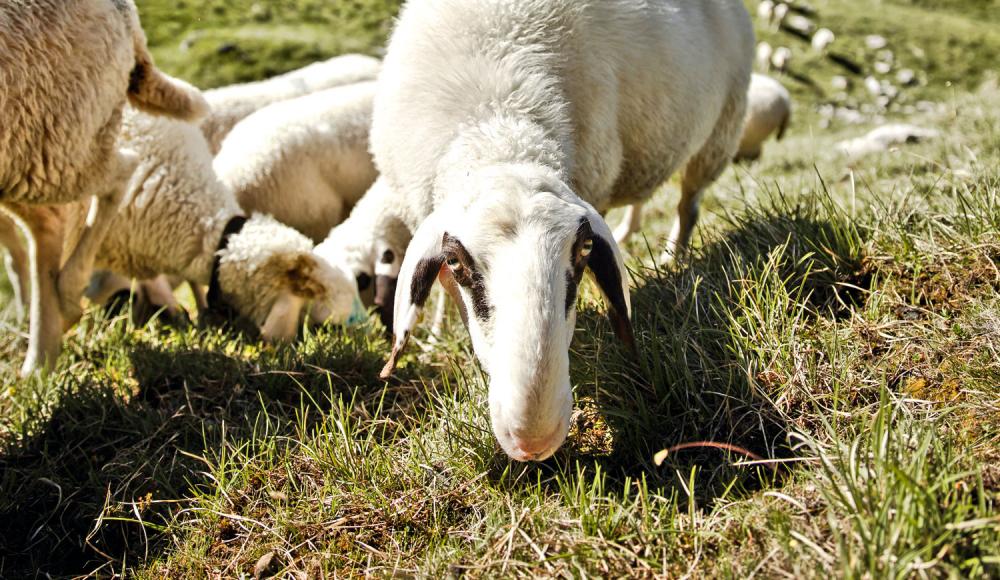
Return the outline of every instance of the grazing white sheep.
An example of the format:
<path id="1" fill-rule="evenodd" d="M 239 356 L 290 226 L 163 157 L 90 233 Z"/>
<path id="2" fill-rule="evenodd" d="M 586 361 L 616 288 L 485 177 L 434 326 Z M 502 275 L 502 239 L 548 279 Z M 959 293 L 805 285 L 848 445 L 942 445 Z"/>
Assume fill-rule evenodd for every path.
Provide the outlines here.
<path id="1" fill-rule="evenodd" d="M 574 329 L 577 288 L 588 268 L 605 296 L 616 335 L 632 347 L 628 279 L 620 252 L 600 211 L 645 199 L 674 172 L 682 168 L 682 198 L 671 248 L 685 247 L 695 223 L 700 195 L 728 164 L 736 151 L 745 110 L 754 43 L 751 21 L 742 1 L 608 0 L 599 3 L 568 0 L 412 0 L 404 6 L 384 61 L 372 128 L 372 150 L 399 219 L 415 232 L 404 257 L 395 304 L 395 342 L 382 376 L 392 373 L 435 281 L 439 279 L 464 314 L 476 354 L 490 376 L 489 401 L 494 432 L 507 455 L 519 461 L 547 459 L 567 436 L 572 405 L 568 350 Z"/>
<path id="2" fill-rule="evenodd" d="M 378 179 L 359 201 L 345 221 L 330 231 L 328 237 L 316 247 L 316 253 L 330 262 L 342 265 L 354 275 L 360 291 L 365 292 L 373 285 L 374 303 L 378 308 L 381 321 L 389 333 L 393 333 L 393 318 L 397 281 L 406 249 L 411 240 L 411 231 L 399 216 L 394 195 L 384 180 Z"/>
<path id="3" fill-rule="evenodd" d="M 770 26 L 774 13 L 775 3 L 771 0 L 763 0 L 758 4 L 757 13 L 757 17 L 765 26 Z"/>
<path id="4" fill-rule="evenodd" d="M 778 3 L 774 8 L 771 23 L 772 30 L 778 30 L 784 22 L 788 15 L 790 10 L 788 4 L 784 3 Z"/>
<path id="5" fill-rule="evenodd" d="M 765 41 L 761 41 L 756 47 L 755 58 L 756 65 L 759 70 L 766 73 L 771 67 L 771 61 L 774 51 L 773 47 Z"/>
<path id="6" fill-rule="evenodd" d="M 748 97 L 748 110 L 736 160 L 756 160 L 761 156 L 763 142 L 774 133 L 778 141 L 782 139 L 790 121 L 792 107 L 790 94 L 782 84 L 766 75 L 752 74 Z"/>
<path id="7" fill-rule="evenodd" d="M 118 207 L 125 185 L 136 165 L 135 155 L 118 150 L 116 141 L 125 100 L 146 111 L 188 119 L 198 118 L 207 108 L 199 93 L 189 85 L 165 76 L 155 68 L 132 0 L 38 0 L 0 3 L 0 120 L 0 205 L 18 218 L 30 245 L 32 280 L 29 345 L 22 373 L 27 374 L 52 363 L 58 355 L 64 322 L 73 323 L 81 315 L 80 298 L 89 278 L 95 253 Z M 63 234 L 57 205 L 93 197 L 95 206 L 77 243 L 62 262 Z"/>
<path id="8" fill-rule="evenodd" d="M 814 51 L 822 53 L 824 52 L 832 45 L 836 38 L 835 34 L 828 28 L 821 28 L 812 36 L 811 45 Z"/>
<path id="9" fill-rule="evenodd" d="M 792 58 L 792 53 L 790 49 L 786 47 L 779 47 L 774 50 L 771 59 L 772 68 L 782 73 L 786 72 Z"/>
<path id="10" fill-rule="evenodd" d="M 123 128 L 123 141 L 142 155 L 129 203 L 119 212 L 101 248 L 97 264 L 104 269 L 145 280 L 164 273 L 209 286 L 209 308 L 224 309 L 228 306 L 257 325 L 269 341 L 293 338 L 305 307 L 312 305 L 314 316 L 342 323 L 351 315 L 356 293 L 354 283 L 345 273 L 314 255 L 311 240 L 267 215 L 254 213 L 246 219 L 233 194 L 216 176 L 206 141 L 195 125 L 128 111 Z M 73 214 L 75 224 L 83 218 L 82 207 Z"/>
<path id="11" fill-rule="evenodd" d="M 221 181 L 231 189 L 244 211 L 268 213 L 281 222 L 298 230 L 318 243 L 325 239 L 332 228 L 343 221 L 354 206 L 376 180 L 377 173 L 368 148 L 375 83 L 367 82 L 330 89 L 270 105 L 249 116 L 238 124 L 226 139 L 214 162 L 214 167 Z"/>
<path id="12" fill-rule="evenodd" d="M 837 144 L 837 150 L 851 160 L 856 160 L 872 154 L 884 152 L 896 145 L 915 143 L 939 137 L 939 131 L 932 129 L 923 128 L 907 124 L 888 124 L 874 129 L 864 136 L 843 141 Z"/>
<path id="13" fill-rule="evenodd" d="M 382 63 L 376 58 L 355 54 L 337 56 L 266 80 L 224 87 L 204 92 L 212 110 L 201 123 L 201 128 L 207 139 L 212 153 L 218 153 L 225 137 L 238 122 L 265 106 L 332 87 L 374 80 L 377 76 Z"/>

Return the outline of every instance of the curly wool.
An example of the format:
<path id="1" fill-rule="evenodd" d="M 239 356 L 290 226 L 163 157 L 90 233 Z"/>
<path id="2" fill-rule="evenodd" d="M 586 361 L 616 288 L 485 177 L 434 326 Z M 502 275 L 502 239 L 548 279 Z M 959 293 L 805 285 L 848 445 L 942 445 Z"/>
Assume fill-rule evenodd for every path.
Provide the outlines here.
<path id="1" fill-rule="evenodd" d="M 366 81 L 374 80 L 380 71 L 381 63 L 378 59 L 364 55 L 348 54 L 310 65 L 263 81 L 234 85 L 206 91 L 205 96 L 211 106 L 211 112 L 200 124 L 213 154 L 220 152 L 223 141 L 236 124 L 256 111 L 268 105 L 315 92 L 324 89 Z"/>

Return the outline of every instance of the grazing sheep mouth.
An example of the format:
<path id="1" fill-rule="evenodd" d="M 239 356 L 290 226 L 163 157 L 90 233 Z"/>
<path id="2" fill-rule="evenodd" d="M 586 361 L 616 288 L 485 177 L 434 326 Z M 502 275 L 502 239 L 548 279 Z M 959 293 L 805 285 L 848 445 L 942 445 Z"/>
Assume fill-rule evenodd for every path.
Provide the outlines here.
<path id="1" fill-rule="evenodd" d="M 393 316 L 395 296 L 398 278 L 387 276 L 376 276 L 375 285 L 375 295 L 374 304 L 379 308 L 379 318 L 386 330 L 387 334 L 391 337 L 394 331 L 393 322 Z"/>

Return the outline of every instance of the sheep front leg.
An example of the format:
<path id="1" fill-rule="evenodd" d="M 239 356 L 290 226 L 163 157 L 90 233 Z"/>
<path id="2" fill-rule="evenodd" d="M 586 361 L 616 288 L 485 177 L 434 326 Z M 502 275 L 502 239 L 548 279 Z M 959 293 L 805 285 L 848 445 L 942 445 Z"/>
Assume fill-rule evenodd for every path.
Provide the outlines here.
<path id="1" fill-rule="evenodd" d="M 30 293 L 29 328 L 29 341 L 27 354 L 20 373 L 23 377 L 45 368 L 52 368 L 59 355 L 63 325 L 57 288 L 64 232 L 62 218 L 57 209 L 45 206 L 19 206 L 10 207 L 21 219 L 28 243 L 32 289 Z"/>
<path id="2" fill-rule="evenodd" d="M 82 315 L 80 300 L 89 282 L 98 250 L 119 210 L 125 191 L 126 185 L 138 162 L 138 156 L 130 152 L 119 152 L 118 157 L 117 172 L 109 181 L 110 186 L 103 196 L 95 196 L 83 231 L 71 254 L 61 269 L 58 282 L 58 289 L 63 316 L 70 326 L 78 321 Z"/>

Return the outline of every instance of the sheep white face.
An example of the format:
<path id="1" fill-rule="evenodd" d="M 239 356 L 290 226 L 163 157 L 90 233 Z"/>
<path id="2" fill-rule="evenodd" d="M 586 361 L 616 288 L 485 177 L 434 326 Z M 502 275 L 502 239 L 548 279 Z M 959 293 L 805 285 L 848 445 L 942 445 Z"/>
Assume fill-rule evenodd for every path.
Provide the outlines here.
<path id="1" fill-rule="evenodd" d="M 316 254 L 332 264 L 336 264 L 338 268 L 354 279 L 358 291 L 366 304 L 375 304 L 378 308 L 380 318 L 388 333 L 392 334 L 392 315 L 396 284 L 402 264 L 404 249 L 378 236 L 373 236 L 362 239 L 350 239 L 337 235 L 333 235 L 316 247 Z"/>
<path id="2" fill-rule="evenodd" d="M 475 352 L 490 376 L 489 398 L 493 430 L 505 452 L 516 461 L 545 460 L 561 446 L 568 432 L 572 405 L 568 352 L 576 321 L 576 294 L 584 272 L 590 269 L 606 297 L 619 337 L 631 344 L 628 297 L 621 257 L 605 222 L 590 206 L 581 201 L 558 180 L 524 179 L 507 175 L 488 182 L 492 189 L 475 196 L 477 203 L 461 208 L 445 208 L 432 214 L 418 230 L 404 260 L 396 302 L 396 343 L 386 371 L 390 371 L 436 278 L 459 305 L 472 338 Z"/>
<path id="3" fill-rule="evenodd" d="M 311 241 L 292 229 L 265 215 L 253 214 L 240 231 L 229 238 L 227 248 L 221 252 L 219 278 L 224 301 L 260 328 L 266 340 L 289 340 L 295 337 L 307 308 L 311 308 L 312 320 L 322 319 L 338 323 L 346 321 L 351 315 L 357 292 L 353 279 L 344 271 L 314 253 Z"/>

